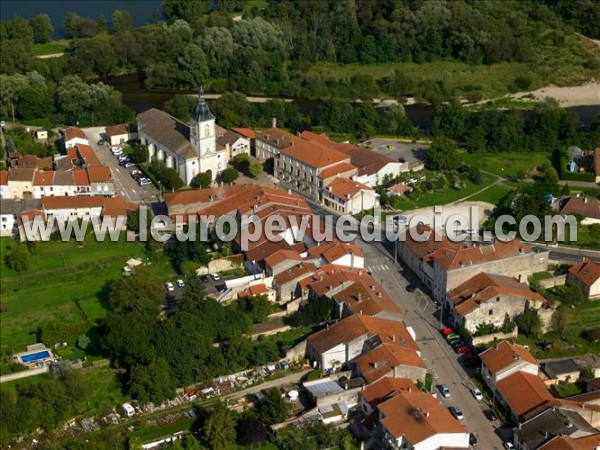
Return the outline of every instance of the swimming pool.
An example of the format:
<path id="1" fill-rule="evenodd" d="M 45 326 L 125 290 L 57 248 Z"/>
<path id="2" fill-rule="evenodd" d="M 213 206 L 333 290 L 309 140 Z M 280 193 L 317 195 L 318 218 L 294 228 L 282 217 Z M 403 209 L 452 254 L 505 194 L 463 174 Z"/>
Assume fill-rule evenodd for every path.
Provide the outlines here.
<path id="1" fill-rule="evenodd" d="M 29 363 L 33 362 L 50 357 L 50 352 L 46 350 L 38 352 L 29 354 L 21 355 L 21 360 L 25 363 Z"/>

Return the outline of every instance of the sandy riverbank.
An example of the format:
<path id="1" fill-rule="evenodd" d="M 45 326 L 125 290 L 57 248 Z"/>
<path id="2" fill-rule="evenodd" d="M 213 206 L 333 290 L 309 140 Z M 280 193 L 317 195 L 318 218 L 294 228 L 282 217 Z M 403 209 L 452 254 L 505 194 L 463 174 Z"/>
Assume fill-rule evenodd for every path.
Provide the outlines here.
<path id="1" fill-rule="evenodd" d="M 590 82 L 582 86 L 566 87 L 559 87 L 551 85 L 531 92 L 522 92 L 509 95 L 512 98 L 518 99 L 531 94 L 538 100 L 542 100 L 547 97 L 552 97 L 558 100 L 559 104 L 564 107 L 591 105 L 600 105 L 600 82 Z"/>

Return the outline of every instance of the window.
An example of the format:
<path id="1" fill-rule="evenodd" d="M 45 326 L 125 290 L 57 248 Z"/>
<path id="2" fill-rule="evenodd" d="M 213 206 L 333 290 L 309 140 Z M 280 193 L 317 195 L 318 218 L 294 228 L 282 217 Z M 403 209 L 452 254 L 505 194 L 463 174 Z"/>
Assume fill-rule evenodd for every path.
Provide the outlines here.
<path id="1" fill-rule="evenodd" d="M 493 309 L 489 309 L 489 315 L 493 315 Z"/>

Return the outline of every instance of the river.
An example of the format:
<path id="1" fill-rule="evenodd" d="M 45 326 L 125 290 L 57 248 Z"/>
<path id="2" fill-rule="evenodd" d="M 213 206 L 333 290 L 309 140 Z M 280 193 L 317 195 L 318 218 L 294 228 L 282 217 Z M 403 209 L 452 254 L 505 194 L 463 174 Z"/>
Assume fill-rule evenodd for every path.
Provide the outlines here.
<path id="1" fill-rule="evenodd" d="M 195 94 L 195 91 L 149 91 L 144 88 L 143 83 L 136 74 L 127 74 L 104 81 L 122 93 L 124 104 L 134 110 L 136 114 L 151 108 L 161 109 L 165 103 L 177 94 Z M 426 104 L 405 105 L 406 115 L 414 125 L 422 129 L 429 129 L 432 123 L 434 114 L 434 107 Z M 589 126 L 600 113 L 600 106 L 594 105 L 590 106 L 577 106 L 566 108 L 578 116 L 582 125 Z M 321 104 L 320 100 L 299 99 L 287 99 L 297 105 L 302 114 L 318 114 Z M 530 117 L 532 111 L 522 111 L 525 121 Z"/>
<path id="2" fill-rule="evenodd" d="M 110 25 L 111 17 L 115 10 L 129 11 L 135 27 L 156 21 L 155 18 L 161 14 L 162 0 L 87 0 L 83 1 L 63 0 L 1 0 L 0 5 L 0 19 L 5 20 L 18 16 L 30 18 L 40 14 L 46 14 L 50 16 L 55 30 L 53 35 L 54 39 L 64 38 L 63 22 L 67 12 L 73 12 L 82 17 L 97 19 L 103 15 Z"/>

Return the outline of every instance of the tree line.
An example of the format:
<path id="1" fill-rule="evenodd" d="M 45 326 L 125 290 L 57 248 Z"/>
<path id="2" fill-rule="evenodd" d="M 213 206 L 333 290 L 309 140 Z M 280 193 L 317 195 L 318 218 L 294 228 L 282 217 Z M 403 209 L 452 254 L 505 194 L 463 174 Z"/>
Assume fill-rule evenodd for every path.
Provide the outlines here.
<path id="1" fill-rule="evenodd" d="M 213 91 L 237 91 L 309 98 L 369 99 L 382 94 L 394 97 L 403 97 L 414 94 L 429 101 L 440 102 L 454 96 L 454 85 L 442 77 L 438 80 L 418 80 L 396 70 L 377 77 L 369 73 L 331 73 L 308 70 L 319 63 L 354 64 L 380 64 L 398 62 L 420 63 L 451 60 L 474 64 L 492 64 L 502 62 L 532 62 L 534 54 L 549 44 L 569 52 L 567 38 L 576 29 L 591 37 L 597 34 L 583 19 L 600 15 L 600 5 L 590 0 L 579 0 L 576 8 L 565 6 L 564 2 L 471 2 L 464 0 L 449 2 L 415 2 L 407 0 L 392 2 L 384 0 L 269 1 L 265 7 L 234 1 L 164 0 L 162 14 L 155 23 L 136 28 L 128 11 L 115 11 L 108 26 L 106 18 L 83 18 L 71 13 L 66 16 L 64 26 L 66 35 L 71 41 L 65 57 L 42 60 L 33 58 L 33 44 L 46 41 L 52 33 L 52 24 L 46 15 L 29 20 L 17 18 L 2 22 L 0 74 L 24 73 L 35 70 L 55 82 L 68 75 L 107 77 L 134 71 L 142 75 L 148 88 L 196 89 L 201 83 Z M 586 68 L 600 67 L 600 62 L 589 55 Z M 477 94 L 476 85 L 462 89 Z M 241 20 L 232 20 L 240 12 Z"/>

